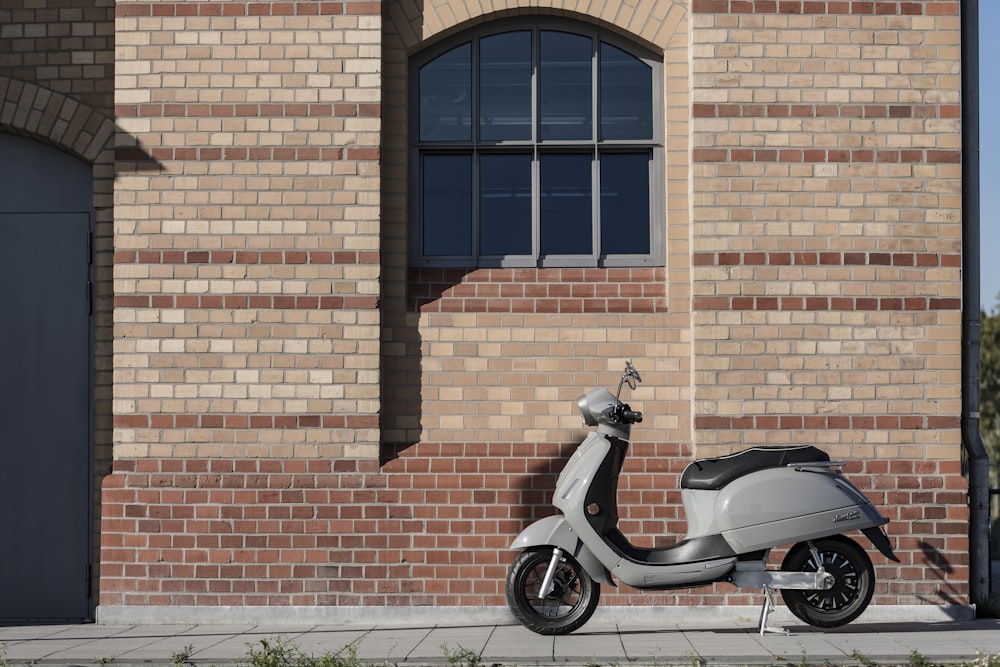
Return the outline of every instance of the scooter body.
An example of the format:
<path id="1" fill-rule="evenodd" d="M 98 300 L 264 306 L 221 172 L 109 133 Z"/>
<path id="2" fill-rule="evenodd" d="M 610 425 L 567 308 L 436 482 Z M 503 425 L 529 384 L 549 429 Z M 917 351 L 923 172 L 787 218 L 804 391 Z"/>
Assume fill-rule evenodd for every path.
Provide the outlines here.
<path id="1" fill-rule="evenodd" d="M 632 425 L 643 417 L 605 389 L 594 389 L 577 401 L 586 423 L 595 427 L 574 453 L 557 480 L 552 503 L 561 513 L 530 524 L 510 546 L 548 566 L 538 572 L 534 604 L 517 590 L 528 582 L 521 571 L 532 558 L 518 558 L 508 575 L 507 592 L 512 611 L 528 628 L 544 634 L 560 634 L 581 627 L 596 606 L 596 597 L 568 605 L 566 595 L 574 581 L 566 579 L 565 566 L 581 570 L 574 576 L 587 578 L 590 592 L 617 580 L 637 589 L 660 590 L 701 586 L 721 581 L 765 591 L 760 627 L 762 633 L 773 630 L 767 624 L 772 590 L 780 590 L 795 615 L 820 628 L 841 625 L 859 616 L 869 602 L 875 580 L 870 561 L 857 544 L 839 534 L 861 530 L 886 557 L 897 560 L 881 527 L 888 522 L 867 498 L 840 471 L 841 462 L 831 462 L 825 453 L 814 447 L 755 448 L 724 457 L 693 461 L 681 476 L 681 496 L 688 528 L 685 538 L 670 547 L 651 549 L 636 547 L 618 530 L 617 481 L 625 460 Z M 781 570 L 768 570 L 765 563 L 772 548 L 795 544 Z M 622 380 L 633 386 L 639 375 L 629 362 Z M 830 597 L 843 598 L 847 587 L 848 609 Z M 554 594 L 561 599 L 549 608 L 545 604 Z M 816 546 L 822 540 L 826 553 Z"/>

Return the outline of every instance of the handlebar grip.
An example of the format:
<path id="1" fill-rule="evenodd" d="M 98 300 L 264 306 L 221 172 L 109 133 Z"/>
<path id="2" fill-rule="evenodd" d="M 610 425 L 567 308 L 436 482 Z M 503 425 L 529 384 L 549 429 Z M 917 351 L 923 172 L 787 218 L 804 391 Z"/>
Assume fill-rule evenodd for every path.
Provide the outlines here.
<path id="1" fill-rule="evenodd" d="M 641 423 L 643 419 L 643 414 L 639 411 L 624 410 L 622 414 L 623 420 L 626 423 Z"/>

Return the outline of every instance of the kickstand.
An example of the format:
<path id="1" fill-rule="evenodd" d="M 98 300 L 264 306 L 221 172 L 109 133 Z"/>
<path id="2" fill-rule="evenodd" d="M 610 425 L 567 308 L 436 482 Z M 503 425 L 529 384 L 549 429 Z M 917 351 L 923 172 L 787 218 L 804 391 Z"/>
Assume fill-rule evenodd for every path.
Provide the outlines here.
<path id="1" fill-rule="evenodd" d="M 763 587 L 764 595 L 764 601 L 762 606 L 759 624 L 759 635 L 764 636 L 767 634 L 773 634 L 790 635 L 789 631 L 785 628 L 768 626 L 768 620 L 769 616 L 775 609 L 773 601 L 773 589 L 767 586 Z"/>

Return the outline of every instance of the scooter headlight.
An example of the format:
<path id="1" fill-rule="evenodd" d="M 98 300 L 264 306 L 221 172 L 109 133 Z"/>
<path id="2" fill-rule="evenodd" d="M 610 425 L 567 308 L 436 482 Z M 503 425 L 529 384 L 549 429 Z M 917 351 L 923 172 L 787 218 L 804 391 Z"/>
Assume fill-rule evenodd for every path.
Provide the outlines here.
<path id="1" fill-rule="evenodd" d="M 601 388 L 597 388 L 592 390 L 578 399 L 577 403 L 584 421 L 587 426 L 595 426 L 603 421 L 607 422 L 612 411 L 617 402 L 615 398 L 607 389 Z"/>

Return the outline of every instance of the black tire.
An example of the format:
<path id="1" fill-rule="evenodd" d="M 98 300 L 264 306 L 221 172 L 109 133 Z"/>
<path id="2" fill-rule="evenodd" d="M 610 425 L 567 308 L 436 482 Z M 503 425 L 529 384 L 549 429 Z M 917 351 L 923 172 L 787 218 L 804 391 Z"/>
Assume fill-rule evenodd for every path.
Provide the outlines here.
<path id="1" fill-rule="evenodd" d="M 833 587 L 828 590 L 801 590 L 781 589 L 781 595 L 786 605 L 795 616 L 809 625 L 824 628 L 832 628 L 848 624 L 864 612 L 873 596 L 875 579 L 872 563 L 865 551 L 855 541 L 840 535 L 811 541 L 818 552 L 825 570 L 836 578 Z M 781 567 L 783 571 L 815 572 L 818 568 L 807 543 L 798 543 L 790 550 Z"/>
<path id="2" fill-rule="evenodd" d="M 558 635 L 570 633 L 584 625 L 591 617 L 599 601 L 599 587 L 571 556 L 565 553 L 556 571 L 553 591 L 541 601 L 537 596 L 552 556 L 552 548 L 545 548 L 521 552 L 509 568 L 506 583 L 506 598 L 512 613 L 527 628 L 541 635 Z"/>

